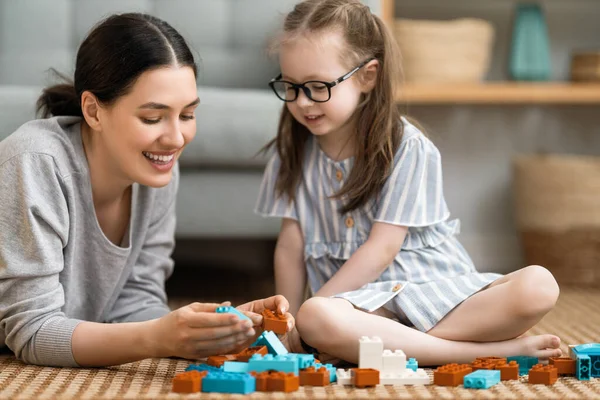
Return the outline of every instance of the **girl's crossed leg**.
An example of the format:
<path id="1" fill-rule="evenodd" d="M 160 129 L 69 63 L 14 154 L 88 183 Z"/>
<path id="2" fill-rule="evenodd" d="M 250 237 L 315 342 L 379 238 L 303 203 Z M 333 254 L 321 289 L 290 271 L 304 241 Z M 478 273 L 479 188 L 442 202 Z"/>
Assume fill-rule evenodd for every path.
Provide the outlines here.
<path id="1" fill-rule="evenodd" d="M 314 297 L 304 303 L 297 315 L 297 327 L 304 341 L 320 351 L 353 363 L 358 363 L 358 339 L 362 336 L 379 336 L 387 349 L 401 349 L 410 357 L 416 358 L 421 365 L 438 365 L 455 362 L 467 363 L 480 356 L 506 356 L 525 355 L 544 358 L 561 356 L 560 339 L 552 334 L 517 338 L 538 322 L 556 303 L 559 293 L 558 286 L 549 271 L 540 266 L 530 266 L 502 277 L 463 302 L 429 331 L 425 333 L 393 321 L 389 312 L 382 308 L 373 313 L 367 313 L 354 308 L 351 303 L 343 299 Z"/>

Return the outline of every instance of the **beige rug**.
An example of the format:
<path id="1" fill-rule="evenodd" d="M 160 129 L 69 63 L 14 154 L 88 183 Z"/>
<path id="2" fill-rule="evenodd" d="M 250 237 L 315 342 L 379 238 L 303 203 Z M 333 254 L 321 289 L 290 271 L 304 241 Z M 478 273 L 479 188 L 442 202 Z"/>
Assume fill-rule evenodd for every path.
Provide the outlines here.
<path id="1" fill-rule="evenodd" d="M 27 366 L 10 356 L 0 356 L 0 399 L 153 399 L 192 398 L 214 399 L 241 398 L 241 395 L 205 394 L 178 395 L 170 392 L 172 376 L 189 366 L 189 361 L 170 359 L 152 359 L 116 367 L 101 369 L 67 369 Z M 393 399 L 451 399 L 455 398 L 476 399 L 519 399 L 600 398 L 600 379 L 593 379 L 587 382 L 579 381 L 574 378 L 560 378 L 554 386 L 529 385 L 526 377 L 521 377 L 520 381 L 503 382 L 487 390 L 474 390 L 432 386 L 390 386 L 367 389 L 355 389 L 333 385 L 324 388 L 310 387 L 301 387 L 298 392 L 288 394 L 280 393 L 255 393 L 247 397 L 258 399 L 325 399 L 329 398 L 348 399 L 386 398 Z M 529 333 L 555 333 L 563 339 L 563 351 L 567 351 L 567 345 L 600 341 L 600 290 L 580 289 L 563 289 L 557 308 Z"/>

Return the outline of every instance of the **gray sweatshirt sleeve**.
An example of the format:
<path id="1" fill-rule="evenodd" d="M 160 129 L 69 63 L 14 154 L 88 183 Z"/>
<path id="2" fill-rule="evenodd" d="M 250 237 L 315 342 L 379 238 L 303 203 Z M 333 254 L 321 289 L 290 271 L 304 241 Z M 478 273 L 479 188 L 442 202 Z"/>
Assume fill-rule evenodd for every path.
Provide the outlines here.
<path id="1" fill-rule="evenodd" d="M 167 305 L 167 298 L 165 290 L 165 281 L 172 274 L 174 263 L 171 257 L 175 244 L 175 232 L 176 220 L 175 205 L 179 179 L 179 173 L 176 165 L 173 171 L 172 181 L 166 187 L 159 189 L 147 189 L 156 191 L 153 197 L 152 211 L 150 223 L 140 254 L 134 265 L 131 273 L 107 318 L 108 322 L 131 322 L 144 321 L 161 317 L 171 311 Z"/>
<path id="2" fill-rule="evenodd" d="M 82 321 L 67 318 L 61 310 L 66 298 L 58 275 L 64 268 L 63 249 L 68 241 L 69 223 L 68 205 L 64 189 L 69 177 L 61 177 L 52 157 L 48 155 L 30 153 L 16 156 L 0 165 L 0 329 L 7 345 L 21 361 L 34 364 L 56 366 L 76 366 L 71 347 L 71 338 L 76 325 Z"/>

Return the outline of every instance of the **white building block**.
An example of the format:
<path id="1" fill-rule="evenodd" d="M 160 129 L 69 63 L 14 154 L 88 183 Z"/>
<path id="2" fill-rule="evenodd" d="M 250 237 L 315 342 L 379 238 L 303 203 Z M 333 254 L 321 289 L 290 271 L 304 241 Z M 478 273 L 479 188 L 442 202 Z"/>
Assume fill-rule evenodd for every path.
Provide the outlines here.
<path id="1" fill-rule="evenodd" d="M 350 370 L 340 369 L 336 369 L 336 372 L 337 384 L 341 386 L 344 385 L 352 385 L 351 378 L 351 372 Z"/>
<path id="2" fill-rule="evenodd" d="M 406 357 L 405 353 L 401 350 L 396 350 L 393 352 L 390 350 L 384 350 L 382 357 L 382 373 L 402 373 L 406 368 Z"/>
<path id="3" fill-rule="evenodd" d="M 427 385 L 431 384 L 431 380 L 427 374 L 424 369 L 417 369 L 417 372 L 410 369 L 405 369 L 405 371 L 401 373 L 380 373 L 380 385 Z"/>
<path id="4" fill-rule="evenodd" d="M 382 363 L 383 343 L 379 337 L 374 337 L 370 338 L 366 336 L 364 336 L 359 339 L 359 368 L 370 368 L 382 371 Z"/>

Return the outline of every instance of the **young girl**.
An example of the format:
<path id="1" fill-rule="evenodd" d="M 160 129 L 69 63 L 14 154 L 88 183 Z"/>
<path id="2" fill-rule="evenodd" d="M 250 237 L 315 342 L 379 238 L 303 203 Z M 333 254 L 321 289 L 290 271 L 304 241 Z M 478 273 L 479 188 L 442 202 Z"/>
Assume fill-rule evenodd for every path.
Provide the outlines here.
<path id="1" fill-rule="evenodd" d="M 6 345 L 24 362 L 54 366 L 97 366 L 112 365 L 153 357 L 184 357 L 193 359 L 215 354 L 225 354 L 245 347 L 253 341 L 262 320 L 259 314 L 263 309 L 287 309 L 287 301 L 280 295 L 237 307 L 251 315 L 252 322 L 242 321 L 235 315 L 214 313 L 218 304 L 193 303 L 171 312 L 167 305 L 164 283 L 174 268 L 170 256 L 174 247 L 175 205 L 178 183 L 177 159 L 196 133 L 194 110 L 199 102 L 196 86 L 196 67 L 193 56 L 184 39 L 166 22 L 145 14 L 112 15 L 97 26 L 80 46 L 77 56 L 74 85 L 58 85 L 45 90 L 38 103 L 44 114 L 55 117 L 27 122 L 0 144 L 0 347 Z"/>
<path id="2" fill-rule="evenodd" d="M 270 143 L 278 150 L 268 163 L 257 204 L 258 214 L 283 218 L 275 254 L 276 291 L 288 298 L 302 339 L 320 352 L 357 363 L 359 337 L 380 335 L 387 349 L 401 349 L 424 365 L 471 361 L 478 356 L 530 355 L 542 358 L 561 355 L 559 338 L 551 335 L 518 338 L 553 308 L 560 291 L 550 272 L 539 266 L 531 266 L 509 274 L 478 273 L 457 238 L 460 222 L 451 219 L 443 194 L 440 153 L 431 141 L 399 114 L 393 98 L 399 75 L 399 53 L 383 21 L 357 0 L 310 0 L 299 3 L 287 16 L 278 48 L 281 74 L 269 83 L 277 96 L 285 102 L 276 139 Z M 301 306 L 307 277 L 313 297 Z"/>

